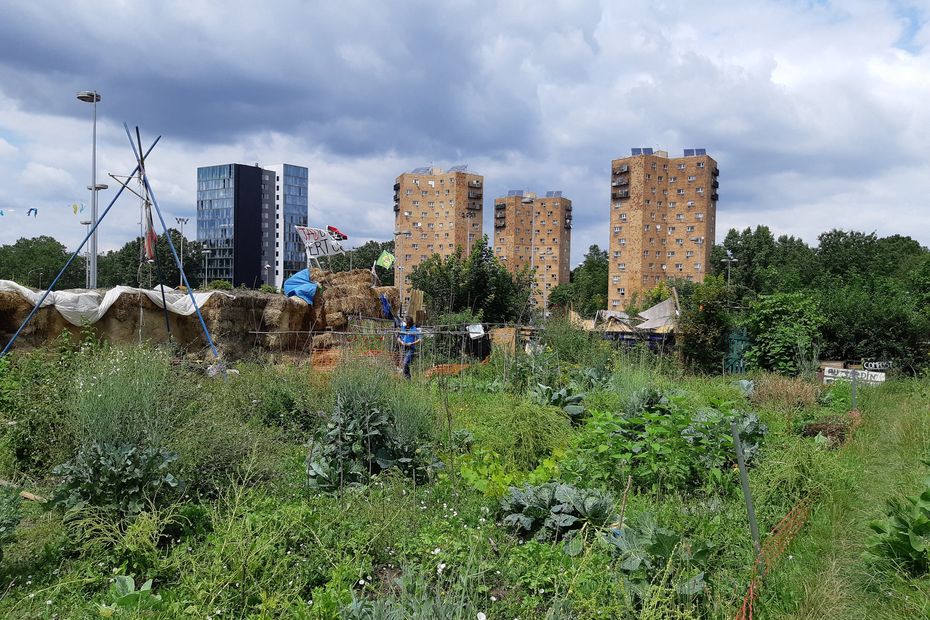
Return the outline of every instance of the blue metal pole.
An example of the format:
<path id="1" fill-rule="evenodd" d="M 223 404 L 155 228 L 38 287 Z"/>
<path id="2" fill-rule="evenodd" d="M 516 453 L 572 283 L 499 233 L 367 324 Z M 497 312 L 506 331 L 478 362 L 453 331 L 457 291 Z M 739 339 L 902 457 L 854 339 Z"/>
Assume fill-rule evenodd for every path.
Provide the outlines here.
<path id="1" fill-rule="evenodd" d="M 125 189 L 125 185 L 121 187 L 107 207 L 100 216 L 89 229 L 83 241 L 54 279 L 38 302 L 7 344 L 0 353 L 0 358 L 4 357 L 29 323 L 34 317 L 57 283 L 74 260 L 97 229 L 100 223 L 105 217 Z M 159 141 L 161 137 L 160 135 L 152 144 L 146 153 L 146 157 L 152 151 Z M 130 176 L 138 171 L 138 164 Z"/>
<path id="2" fill-rule="evenodd" d="M 136 169 L 141 169 L 143 184 L 151 199 L 166 236 L 170 248 L 180 272 L 185 286 L 192 302 L 206 338 L 215 358 L 219 359 L 219 353 L 213 341 L 201 312 L 185 274 L 184 270 L 172 241 L 165 222 L 160 211 L 156 198 L 147 178 L 143 163 L 143 159 L 139 159 L 139 165 Z M 139 157 L 139 153 L 136 148 L 128 127 L 124 122 L 124 128 L 134 153 Z"/>

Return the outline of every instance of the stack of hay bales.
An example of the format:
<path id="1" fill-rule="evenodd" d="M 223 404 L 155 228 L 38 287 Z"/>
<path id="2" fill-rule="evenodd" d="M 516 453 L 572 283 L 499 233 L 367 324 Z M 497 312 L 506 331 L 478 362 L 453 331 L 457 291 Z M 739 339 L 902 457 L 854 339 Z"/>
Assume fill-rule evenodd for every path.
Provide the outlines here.
<path id="1" fill-rule="evenodd" d="M 333 273 L 314 269 L 311 274 L 311 279 L 321 284 L 323 300 L 325 298 L 325 325 L 335 331 L 344 331 L 347 327 L 349 317 L 376 318 L 382 317 L 380 294 L 385 293 L 392 306 L 396 310 L 399 297 L 396 287 L 371 287 L 371 272 L 364 269 Z"/>

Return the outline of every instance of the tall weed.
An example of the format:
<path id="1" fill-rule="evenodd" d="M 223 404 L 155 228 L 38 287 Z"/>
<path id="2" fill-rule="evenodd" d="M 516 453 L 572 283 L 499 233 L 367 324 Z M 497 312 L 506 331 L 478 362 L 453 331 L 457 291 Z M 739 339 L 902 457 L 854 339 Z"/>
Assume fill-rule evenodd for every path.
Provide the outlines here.
<path id="1" fill-rule="evenodd" d="M 102 350 L 99 354 L 83 358 L 74 371 L 74 393 L 71 399 L 67 419 L 68 429 L 76 439 L 79 447 L 94 444 L 130 444 L 140 446 L 164 446 L 180 422 L 187 414 L 195 390 L 192 377 L 180 375 L 167 352 L 149 347 L 115 347 Z"/>

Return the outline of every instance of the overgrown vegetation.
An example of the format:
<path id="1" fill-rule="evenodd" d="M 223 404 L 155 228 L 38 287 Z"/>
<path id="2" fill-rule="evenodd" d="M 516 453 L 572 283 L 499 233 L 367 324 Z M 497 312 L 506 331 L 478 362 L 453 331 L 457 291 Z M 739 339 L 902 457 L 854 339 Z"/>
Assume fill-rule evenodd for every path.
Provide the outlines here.
<path id="1" fill-rule="evenodd" d="M 210 378 L 169 351 L 63 340 L 56 348 L 16 355 L 0 365 L 0 400 L 5 424 L 0 427 L 1 476 L 17 486 L 0 488 L 0 613 L 6 617 L 137 617 L 470 618 L 691 618 L 732 617 L 741 602 L 755 559 L 734 459 L 733 423 L 744 444 L 761 532 L 769 532 L 799 500 L 836 501 L 845 473 L 835 465 L 856 443 L 837 451 L 804 432 L 811 424 L 846 415 L 849 388 L 839 383 L 827 390 L 800 379 L 754 374 L 752 389 L 729 378 L 685 375 L 672 361 L 645 350 L 618 350 L 559 320 L 549 322 L 534 353 L 497 351 L 486 364 L 476 364 L 454 379 L 402 381 L 390 366 L 365 356 L 323 375 L 303 366 L 241 363 L 228 378 Z M 894 417 L 897 382 L 860 392 L 865 421 Z M 895 541 L 858 560 L 884 575 L 899 574 L 880 549 L 895 547 L 920 529 L 909 512 L 908 533 L 896 526 L 883 531 Z M 774 608 L 789 608 L 776 577 L 769 596 Z M 52 500 L 46 504 L 19 499 L 19 487 Z M 913 381 L 908 398 L 926 397 L 926 384 Z M 898 436 L 924 436 L 910 426 L 894 431 Z M 879 501 L 869 519 L 884 517 Z M 922 579 L 906 569 L 898 579 Z"/>

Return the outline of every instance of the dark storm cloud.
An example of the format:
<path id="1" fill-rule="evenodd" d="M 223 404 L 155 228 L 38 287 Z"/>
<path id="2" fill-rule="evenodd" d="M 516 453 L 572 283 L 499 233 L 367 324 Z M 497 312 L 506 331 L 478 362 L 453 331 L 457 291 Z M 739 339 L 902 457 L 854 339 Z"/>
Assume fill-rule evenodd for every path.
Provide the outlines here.
<path id="1" fill-rule="evenodd" d="M 439 8 L 438 4 L 396 4 L 392 8 L 374 3 L 342 3 L 337 13 L 331 3 L 277 3 L 261 8 L 252 5 L 213 5 L 213 10 L 187 15 L 182 8 L 169 14 L 126 4 L 93 18 L 73 5 L 60 11 L 29 9 L 15 12 L 0 24 L 0 73 L 5 91 L 26 109 L 57 114 L 79 114 L 71 100 L 74 91 L 95 86 L 108 101 L 100 110 L 102 117 L 146 124 L 190 142 L 231 142 L 259 130 L 294 133 L 339 155 L 356 155 L 391 150 L 488 152 L 531 145 L 538 120 L 532 93 L 494 87 L 479 59 L 481 31 L 457 20 L 468 8 Z M 283 19 L 265 24 L 269 12 Z"/>

